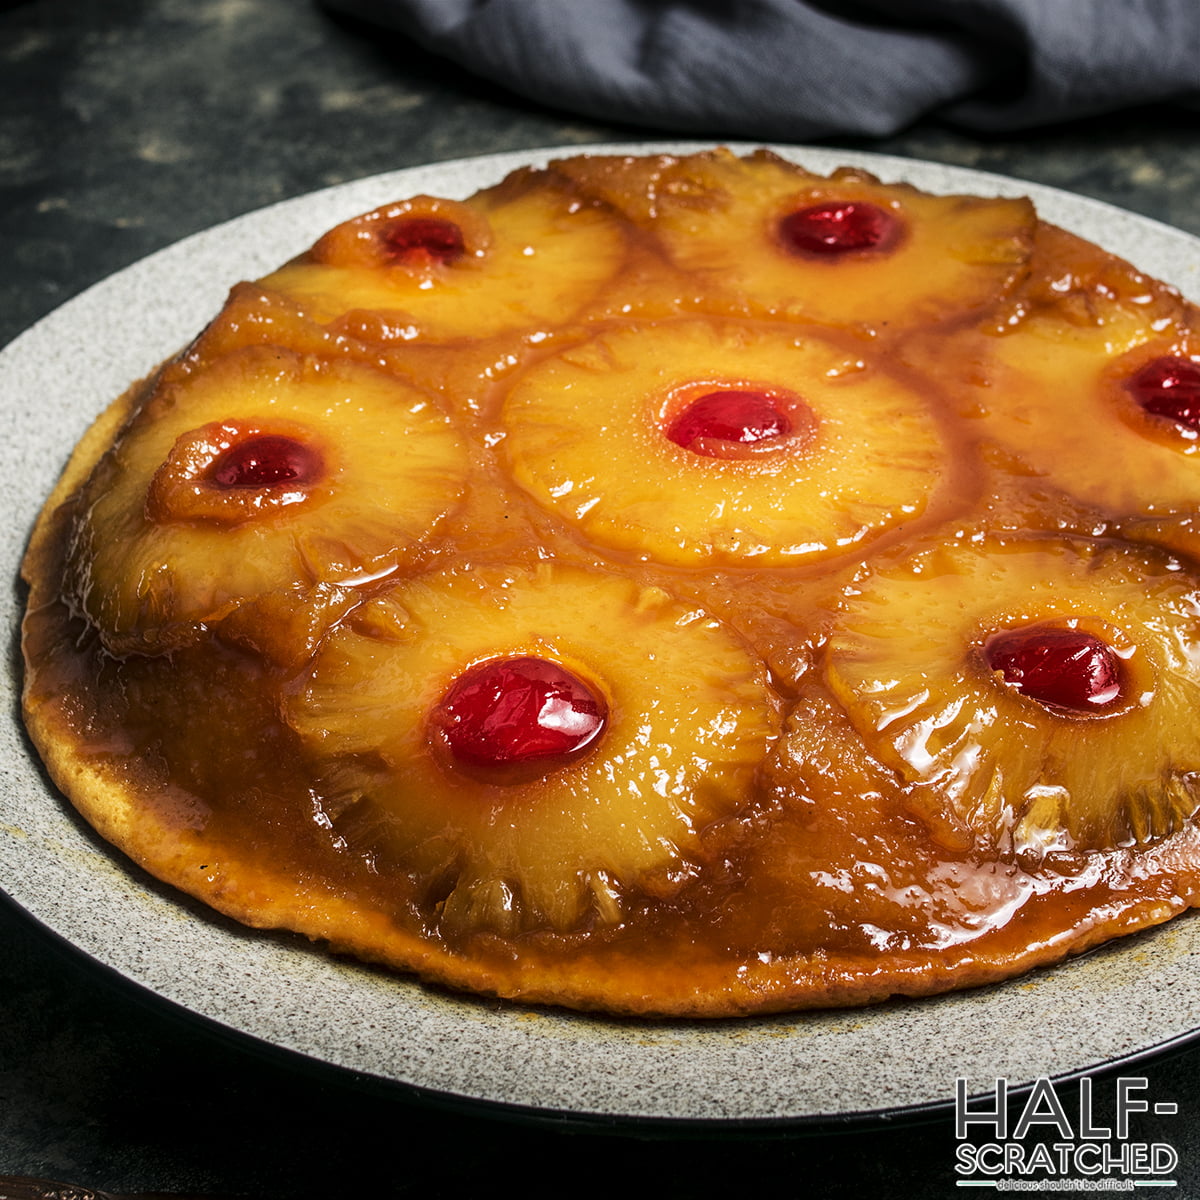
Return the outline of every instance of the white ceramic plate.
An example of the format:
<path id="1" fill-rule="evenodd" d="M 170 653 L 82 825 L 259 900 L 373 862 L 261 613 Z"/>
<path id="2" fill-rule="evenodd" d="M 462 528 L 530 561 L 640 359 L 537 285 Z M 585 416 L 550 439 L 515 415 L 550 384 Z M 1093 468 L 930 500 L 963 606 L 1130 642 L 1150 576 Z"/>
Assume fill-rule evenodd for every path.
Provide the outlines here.
<path id="1" fill-rule="evenodd" d="M 245 931 L 130 868 L 85 828 L 45 779 L 16 717 L 19 680 L 14 654 L 3 685 L 5 721 L 0 729 L 0 880 L 15 902 L 86 955 L 186 1010 L 270 1045 L 448 1098 L 504 1105 L 509 1110 L 606 1120 L 760 1123 L 820 1121 L 942 1104 L 954 1095 L 955 1077 L 966 1077 L 972 1092 L 986 1092 L 999 1076 L 1015 1085 L 1042 1077 L 1064 1077 L 1129 1059 L 1191 1036 L 1200 1026 L 1200 919 L 1183 918 L 1065 965 L 1003 985 L 924 1001 L 896 1002 L 869 1009 L 710 1023 L 618 1021 L 545 1010 L 530 1011 L 436 992 L 389 974 L 329 958 L 296 938 Z M 261 275 L 300 251 L 332 224 L 378 204 L 422 192 L 462 198 L 520 165 L 580 150 L 576 147 L 457 161 L 379 176 L 281 203 L 183 241 L 123 271 L 57 310 L 0 353 L 0 396 L 7 435 L 0 446 L 0 501 L 7 516 L 0 538 L 0 573 L 14 580 L 28 531 L 68 452 L 92 418 L 131 382 L 190 339 L 217 310 L 232 282 Z M 1142 268 L 1200 297 L 1200 239 L 1096 202 L 980 172 L 836 150 L 777 148 L 822 173 L 846 162 L 931 190 L 1033 196 L 1043 216 L 1135 261 Z M 14 585 L 3 590 L 3 621 L 15 630 L 22 598 Z M 698 148 L 676 144 L 582 148 L 631 153 Z"/>

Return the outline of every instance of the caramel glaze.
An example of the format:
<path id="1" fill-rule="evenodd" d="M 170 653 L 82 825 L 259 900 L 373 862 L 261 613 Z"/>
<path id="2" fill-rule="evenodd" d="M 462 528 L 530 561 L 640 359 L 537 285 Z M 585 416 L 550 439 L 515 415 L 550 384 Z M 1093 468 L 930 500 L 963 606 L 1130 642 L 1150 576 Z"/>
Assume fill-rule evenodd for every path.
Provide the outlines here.
<path id="1" fill-rule="evenodd" d="M 1038 858 L 1002 847 L 950 845 L 908 802 L 906 781 L 866 751 L 822 672 L 822 654 L 841 605 L 879 565 L 986 531 L 1127 545 L 1183 578 L 1195 571 L 1186 521 L 1148 508 L 1152 520 L 1078 500 L 991 439 L 985 419 L 992 345 L 1039 322 L 1092 328 L 1097 304 L 1117 292 L 1148 295 L 1159 322 L 1152 335 L 1178 342 L 1194 335 L 1195 314 L 1171 292 L 1045 225 L 1031 261 L 1001 288 L 989 309 L 902 331 L 821 328 L 818 336 L 925 398 L 945 444 L 944 467 L 922 511 L 863 543 L 797 566 L 670 567 L 594 544 L 510 480 L 500 413 L 511 378 L 603 330 L 691 319 L 707 312 L 703 282 L 668 265 L 647 228 L 629 224 L 619 290 L 602 292 L 565 324 L 449 345 L 423 344 L 372 313 L 354 312 L 319 329 L 271 288 L 241 284 L 224 312 L 196 343 L 108 417 L 73 463 L 33 538 L 25 572 L 31 588 L 24 634 L 27 720 L 57 782 L 95 825 L 149 870 L 248 924 L 289 927 L 332 946 L 457 988 L 612 1012 L 716 1016 L 872 1001 L 994 981 L 1161 921 L 1200 901 L 1200 835 L 1193 820 L 1156 839 L 1098 848 L 1061 847 Z M 454 562 L 510 570 L 547 560 L 613 572 L 666 591 L 722 620 L 767 666 L 781 727 L 742 807 L 703 830 L 682 881 L 663 889 L 653 878 L 623 889 L 620 921 L 590 916 L 571 929 L 527 928 L 514 933 L 446 927 L 439 915 L 446 882 L 412 874 L 384 842 L 347 837 L 318 786 L 305 745 L 284 718 L 325 631 L 374 596 Z M 82 482 L 127 411 L 135 424 L 147 395 L 241 345 L 275 341 L 327 356 L 347 355 L 402 375 L 442 405 L 470 450 L 467 482 L 457 510 L 394 575 L 353 588 L 349 597 L 280 631 L 277 609 L 249 610 L 195 627 L 181 643 L 149 654 L 112 654 L 60 587 Z M 804 335 L 806 327 L 755 313 L 754 328 Z"/>

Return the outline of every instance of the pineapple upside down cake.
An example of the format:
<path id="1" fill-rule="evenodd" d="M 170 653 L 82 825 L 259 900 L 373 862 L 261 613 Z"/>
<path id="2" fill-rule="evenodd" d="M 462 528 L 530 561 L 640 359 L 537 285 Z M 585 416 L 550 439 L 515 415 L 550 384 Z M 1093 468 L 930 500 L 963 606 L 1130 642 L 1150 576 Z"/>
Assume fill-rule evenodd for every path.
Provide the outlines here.
<path id="1" fill-rule="evenodd" d="M 684 156 L 576 157 L 521 171 L 464 202 L 418 196 L 347 221 L 266 279 L 240 284 L 198 339 L 104 413 L 77 449 L 29 544 L 26 720 L 56 782 L 99 832 L 154 874 L 252 926 L 279 927 L 460 990 L 617 1013 L 718 1016 L 867 1002 L 995 981 L 1166 919 L 1200 902 L 1200 323 L 1178 292 L 1037 216 L 1028 200 L 930 195 L 847 168 L 821 178 L 764 150 L 741 159 L 724 150 Z"/>

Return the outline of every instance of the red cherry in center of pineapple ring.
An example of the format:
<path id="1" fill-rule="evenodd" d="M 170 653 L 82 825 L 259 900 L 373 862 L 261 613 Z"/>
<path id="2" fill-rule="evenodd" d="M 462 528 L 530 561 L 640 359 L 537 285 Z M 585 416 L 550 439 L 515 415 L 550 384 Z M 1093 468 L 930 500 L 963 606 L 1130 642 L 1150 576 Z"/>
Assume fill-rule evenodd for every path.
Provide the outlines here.
<path id="1" fill-rule="evenodd" d="M 891 213 L 871 203 L 860 201 L 832 201 L 799 209 L 783 217 L 779 224 L 779 236 L 785 248 L 793 252 L 818 257 L 836 258 L 851 253 L 888 248 L 899 234 L 899 223 Z"/>
<path id="2" fill-rule="evenodd" d="M 713 442 L 733 443 L 744 446 L 787 437 L 793 432 L 793 423 L 770 394 L 757 390 L 727 389 L 705 393 L 691 402 L 675 417 L 666 429 L 666 437 L 676 444 L 700 454 L 715 456 L 720 452 Z"/>
<path id="3" fill-rule="evenodd" d="M 1153 415 L 1164 417 L 1193 432 L 1200 432 L 1200 364 L 1191 359 L 1174 356 L 1162 356 L 1147 363 L 1127 381 L 1126 386 L 1143 410 Z"/>
<path id="4" fill-rule="evenodd" d="M 264 434 L 250 437 L 228 448 L 213 462 L 208 472 L 210 482 L 224 488 L 263 488 L 288 484 L 302 486 L 315 482 L 322 474 L 323 464 L 320 454 L 313 448 L 294 438 L 282 435 Z"/>
<path id="5" fill-rule="evenodd" d="M 487 770 L 534 766 L 557 767 L 581 755 L 596 741 L 606 725 L 608 714 L 606 701 L 576 675 L 558 663 L 532 656 L 515 656 L 484 661 L 463 672 L 444 695 L 433 718 L 453 758 L 460 764 Z"/>
<path id="6" fill-rule="evenodd" d="M 405 217 L 391 223 L 382 232 L 383 247 L 388 256 L 397 261 L 410 262 L 428 260 L 449 265 L 465 254 L 464 236 L 459 225 L 447 219 L 432 217 Z"/>
<path id="7" fill-rule="evenodd" d="M 989 668 L 1003 675 L 1004 681 L 1026 696 L 1052 708 L 1079 713 L 1101 712 L 1111 707 L 1119 700 L 1122 690 L 1122 674 L 1120 660 L 1114 649 L 1099 637 L 1079 629 L 1034 626 L 1001 632 L 988 639 L 983 650 Z"/>

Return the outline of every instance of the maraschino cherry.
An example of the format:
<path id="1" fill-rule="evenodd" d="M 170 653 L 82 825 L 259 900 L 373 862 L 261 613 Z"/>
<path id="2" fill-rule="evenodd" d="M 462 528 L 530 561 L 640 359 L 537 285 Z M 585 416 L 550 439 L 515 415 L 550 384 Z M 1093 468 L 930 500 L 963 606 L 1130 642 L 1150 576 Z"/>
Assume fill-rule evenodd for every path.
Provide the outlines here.
<path id="1" fill-rule="evenodd" d="M 847 200 L 822 203 L 797 210 L 782 218 L 779 224 L 779 237 L 785 248 L 795 253 L 822 258 L 837 258 L 854 253 L 888 248 L 899 234 L 897 219 L 884 209 L 868 202 Z"/>
<path id="2" fill-rule="evenodd" d="M 1161 356 L 1147 363 L 1126 382 L 1126 388 L 1145 412 L 1169 419 L 1190 432 L 1200 432 L 1200 363 L 1188 358 L 1176 356 Z"/>
<path id="3" fill-rule="evenodd" d="M 1122 695 L 1122 676 L 1120 660 L 1113 648 L 1100 638 L 1081 629 L 1034 626 L 997 633 L 985 643 L 984 655 L 990 669 L 997 672 L 1020 693 L 1053 709 L 1082 714 L 1102 712 L 1113 707 Z"/>
<path id="4" fill-rule="evenodd" d="M 321 457 L 315 449 L 292 437 L 270 434 L 262 434 L 247 438 L 233 445 L 219 455 L 207 471 L 208 479 L 219 487 L 231 489 L 259 489 L 288 485 L 303 486 L 313 483 L 320 477 L 323 465 Z"/>
<path id="5" fill-rule="evenodd" d="M 740 389 L 726 389 L 705 393 L 690 403 L 675 417 L 666 430 L 666 436 L 674 443 L 697 453 L 714 456 L 719 453 L 718 443 L 746 446 L 787 437 L 792 433 L 793 425 L 787 414 L 781 410 L 775 398 L 766 392 Z"/>
<path id="6" fill-rule="evenodd" d="M 591 748 L 607 724 L 608 712 L 604 699 L 575 674 L 556 662 L 534 656 L 518 656 L 488 660 L 465 671 L 444 695 L 433 718 L 455 763 L 501 776 L 514 769 L 541 772 L 569 763 Z"/>
<path id="7" fill-rule="evenodd" d="M 388 257 L 397 262 L 418 263 L 425 261 L 449 265 L 465 255 L 465 243 L 463 233 L 459 225 L 445 218 L 410 216 L 392 222 L 386 226 L 381 235 L 382 244 Z"/>

